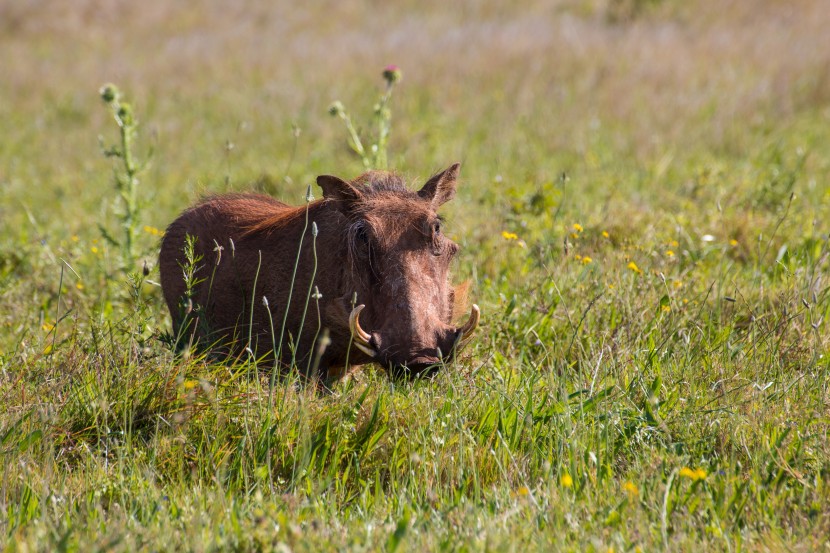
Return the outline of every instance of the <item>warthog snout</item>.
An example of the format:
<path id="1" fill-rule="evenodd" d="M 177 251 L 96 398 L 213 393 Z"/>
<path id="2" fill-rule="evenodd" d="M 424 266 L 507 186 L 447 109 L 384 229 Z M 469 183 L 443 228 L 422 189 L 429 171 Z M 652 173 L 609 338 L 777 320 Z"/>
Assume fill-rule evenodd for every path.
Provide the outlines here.
<path id="1" fill-rule="evenodd" d="M 417 377 L 430 376 L 445 363 L 450 362 L 461 349 L 468 343 L 477 327 L 480 319 L 480 308 L 473 304 L 468 318 L 464 324 L 457 327 L 442 325 L 433 332 L 433 343 L 400 351 L 384 346 L 392 340 L 384 340 L 383 332 L 368 332 L 361 327 L 360 315 L 366 306 L 362 304 L 354 308 L 350 316 L 350 326 L 354 346 L 383 366 L 388 368 L 393 377 Z"/>

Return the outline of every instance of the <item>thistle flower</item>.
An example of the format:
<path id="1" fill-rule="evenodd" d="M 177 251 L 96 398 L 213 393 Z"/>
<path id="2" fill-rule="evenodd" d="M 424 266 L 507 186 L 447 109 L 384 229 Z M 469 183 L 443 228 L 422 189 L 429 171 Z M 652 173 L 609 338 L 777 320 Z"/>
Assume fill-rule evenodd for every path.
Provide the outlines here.
<path id="1" fill-rule="evenodd" d="M 127 103 L 121 103 L 116 114 L 123 124 L 128 126 L 134 124 L 132 107 Z"/>
<path id="2" fill-rule="evenodd" d="M 345 114 L 345 108 L 341 101 L 335 101 L 329 106 L 328 110 L 329 114 L 334 117 L 338 116 L 343 117 Z"/>
<path id="3" fill-rule="evenodd" d="M 391 85 L 401 81 L 402 77 L 402 71 L 398 66 L 394 65 L 387 65 L 384 69 L 382 75 L 389 85 Z"/>
<path id="4" fill-rule="evenodd" d="M 120 95 L 118 90 L 116 86 L 110 83 L 109 83 L 99 88 L 99 93 L 103 101 L 107 103 L 111 103 L 116 100 Z"/>

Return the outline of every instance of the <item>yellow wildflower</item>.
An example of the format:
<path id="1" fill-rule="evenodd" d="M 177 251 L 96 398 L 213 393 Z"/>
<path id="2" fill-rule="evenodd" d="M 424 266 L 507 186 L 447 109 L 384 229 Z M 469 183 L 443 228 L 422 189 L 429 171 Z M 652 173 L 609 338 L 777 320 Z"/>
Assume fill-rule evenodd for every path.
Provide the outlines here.
<path id="1" fill-rule="evenodd" d="M 606 231 L 602 231 L 602 236 L 607 239 L 608 238 L 610 237 L 609 233 Z"/>
<path id="2" fill-rule="evenodd" d="M 54 328 L 54 324 L 49 323 L 45 323 L 42 325 L 42 329 L 47 332 L 49 332 Z"/>
<path id="3" fill-rule="evenodd" d="M 637 486 L 633 482 L 629 480 L 624 483 L 623 488 L 631 498 L 636 497 L 639 493 Z"/>
<path id="4" fill-rule="evenodd" d="M 637 266 L 635 262 L 631 261 L 627 264 L 627 268 L 632 271 L 639 274 L 642 274 L 642 270 Z"/>
<path id="5" fill-rule="evenodd" d="M 73 235 L 72 234 L 71 239 L 73 242 L 77 242 L 79 241 L 79 237 L 77 235 Z"/>
<path id="6" fill-rule="evenodd" d="M 674 280 L 673 283 L 674 288 L 681 288 L 683 285 L 682 281 L 676 280 Z"/>
<path id="7" fill-rule="evenodd" d="M 572 228 L 575 232 L 580 233 L 578 232 L 583 232 L 584 228 L 579 223 L 574 223 L 572 226 Z"/>
<path id="8" fill-rule="evenodd" d="M 78 290 L 82 290 L 84 289 L 84 285 L 82 283 L 78 282 L 77 284 L 76 282 L 76 287 Z"/>
<path id="9" fill-rule="evenodd" d="M 583 264 L 589 264 L 592 262 L 592 258 L 588 256 L 584 256 L 581 260 Z"/>
<path id="10" fill-rule="evenodd" d="M 509 240 L 515 240 L 519 239 L 517 234 L 504 230 L 501 234 L 504 239 Z"/>
<path id="11" fill-rule="evenodd" d="M 734 239 L 732 239 L 729 241 L 729 245 L 733 247 L 738 245 L 738 241 Z"/>
<path id="12" fill-rule="evenodd" d="M 679 244 L 677 240 L 672 240 L 668 242 L 668 245 L 675 248 L 679 247 Z"/>
<path id="13" fill-rule="evenodd" d="M 525 496 L 529 495 L 529 490 L 527 486 L 522 486 L 517 490 L 517 494 L 520 496 Z"/>
<path id="14" fill-rule="evenodd" d="M 670 312 L 671 310 L 670 306 L 668 305 L 663 305 L 662 307 L 662 311 L 665 312 Z"/>
<path id="15" fill-rule="evenodd" d="M 574 260 L 580 261 L 582 260 L 582 256 L 578 254 L 575 254 L 574 258 L 576 259 Z"/>
<path id="16" fill-rule="evenodd" d="M 692 469 L 688 467 L 682 467 L 678 474 L 682 477 L 688 478 L 696 482 L 704 479 L 708 476 L 705 470 L 701 468 Z"/>
<path id="17" fill-rule="evenodd" d="M 163 232 L 157 228 L 152 226 L 146 225 L 143 228 L 144 231 L 152 235 L 156 236 L 160 236 Z"/>
<path id="18" fill-rule="evenodd" d="M 673 257 L 675 254 L 673 250 L 667 250 L 665 253 L 666 256 L 669 257 Z"/>
<path id="19" fill-rule="evenodd" d="M 92 246 L 91 248 L 91 252 L 95 254 L 96 254 L 100 251 L 99 250 L 96 246 Z"/>
<path id="20" fill-rule="evenodd" d="M 573 480 L 570 474 L 566 473 L 561 476 L 560 481 L 561 486 L 567 488 L 572 488 L 573 486 Z"/>

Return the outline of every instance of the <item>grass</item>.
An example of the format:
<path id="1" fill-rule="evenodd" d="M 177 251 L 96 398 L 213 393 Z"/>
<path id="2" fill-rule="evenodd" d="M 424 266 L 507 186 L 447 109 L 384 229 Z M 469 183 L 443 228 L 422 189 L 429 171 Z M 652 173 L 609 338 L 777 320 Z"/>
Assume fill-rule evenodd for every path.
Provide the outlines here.
<path id="1" fill-rule="evenodd" d="M 174 8 L 163 2 L 90 8 L 54 2 L 0 6 L 0 47 L 6 76 L 0 83 L 0 544 L 3 550 L 531 550 L 816 550 L 827 546 L 830 524 L 828 222 L 830 218 L 830 50 L 827 46 L 828 12 L 818 0 L 678 3 L 666 2 L 530 2 L 520 8 L 499 2 L 462 3 L 449 11 L 432 1 L 368 8 L 346 3 L 304 8 Z M 257 377 L 250 365 L 220 366 L 198 357 L 177 360 L 158 338 L 171 325 L 156 282 L 155 258 L 161 229 L 202 193 L 257 188 L 298 205 L 315 174 L 357 175 L 362 169 L 326 108 L 338 98 L 357 114 L 368 113 L 383 84 L 380 71 L 393 62 L 405 73 L 395 93 L 389 164 L 414 180 L 460 159 L 463 163 L 458 199 L 447 205 L 448 231 L 462 246 L 456 278 L 472 280 L 472 295 L 483 311 L 482 328 L 463 358 L 429 382 L 399 385 L 368 367 L 323 396 L 292 381 Z M 123 271 L 121 250 L 106 241 L 97 225 L 120 234 L 111 163 L 101 155 L 97 135 L 114 144 L 118 135 L 96 91 L 108 81 L 120 83 L 139 122 L 136 152 L 155 151 L 138 184 L 142 221 L 134 241 L 135 265 Z"/>

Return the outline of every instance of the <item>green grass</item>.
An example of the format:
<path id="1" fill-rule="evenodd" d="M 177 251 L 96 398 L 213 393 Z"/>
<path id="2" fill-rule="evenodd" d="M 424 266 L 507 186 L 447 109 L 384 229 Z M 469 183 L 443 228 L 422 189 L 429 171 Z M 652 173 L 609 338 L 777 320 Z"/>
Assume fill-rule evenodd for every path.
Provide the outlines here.
<path id="1" fill-rule="evenodd" d="M 161 2 L 139 7 L 66 8 L 61 2 L 0 7 L 0 45 L 6 76 L 0 84 L 0 550 L 276 550 L 496 551 L 819 550 L 830 536 L 830 358 L 828 352 L 830 224 L 830 49 L 824 47 L 830 16 L 822 2 L 675 3 L 659 2 L 463 3 L 448 12 L 438 1 L 359 8 L 340 3 L 318 8 L 177 9 Z M 448 232 L 462 247 L 455 277 L 472 280 L 472 297 L 483 308 L 482 329 L 461 358 L 428 383 L 396 384 L 368 366 L 324 395 L 284 378 L 275 384 L 248 365 L 224 366 L 199 358 L 177 359 L 158 338 L 171 324 L 155 280 L 159 230 L 204 192 L 259 189 L 298 205 L 316 174 L 356 175 L 363 170 L 326 107 L 339 98 L 358 122 L 382 89 L 381 69 L 392 62 L 405 72 L 393 98 L 389 165 L 415 181 L 459 159 L 463 164 L 458 197 L 447 206 Z M 108 80 L 120 84 L 140 123 L 134 145 L 140 160 L 153 148 L 152 165 L 139 176 L 140 221 L 131 278 L 122 269 L 122 251 L 105 240 L 98 225 L 122 237 L 111 164 L 98 149 L 119 136 L 96 90 Z"/>

